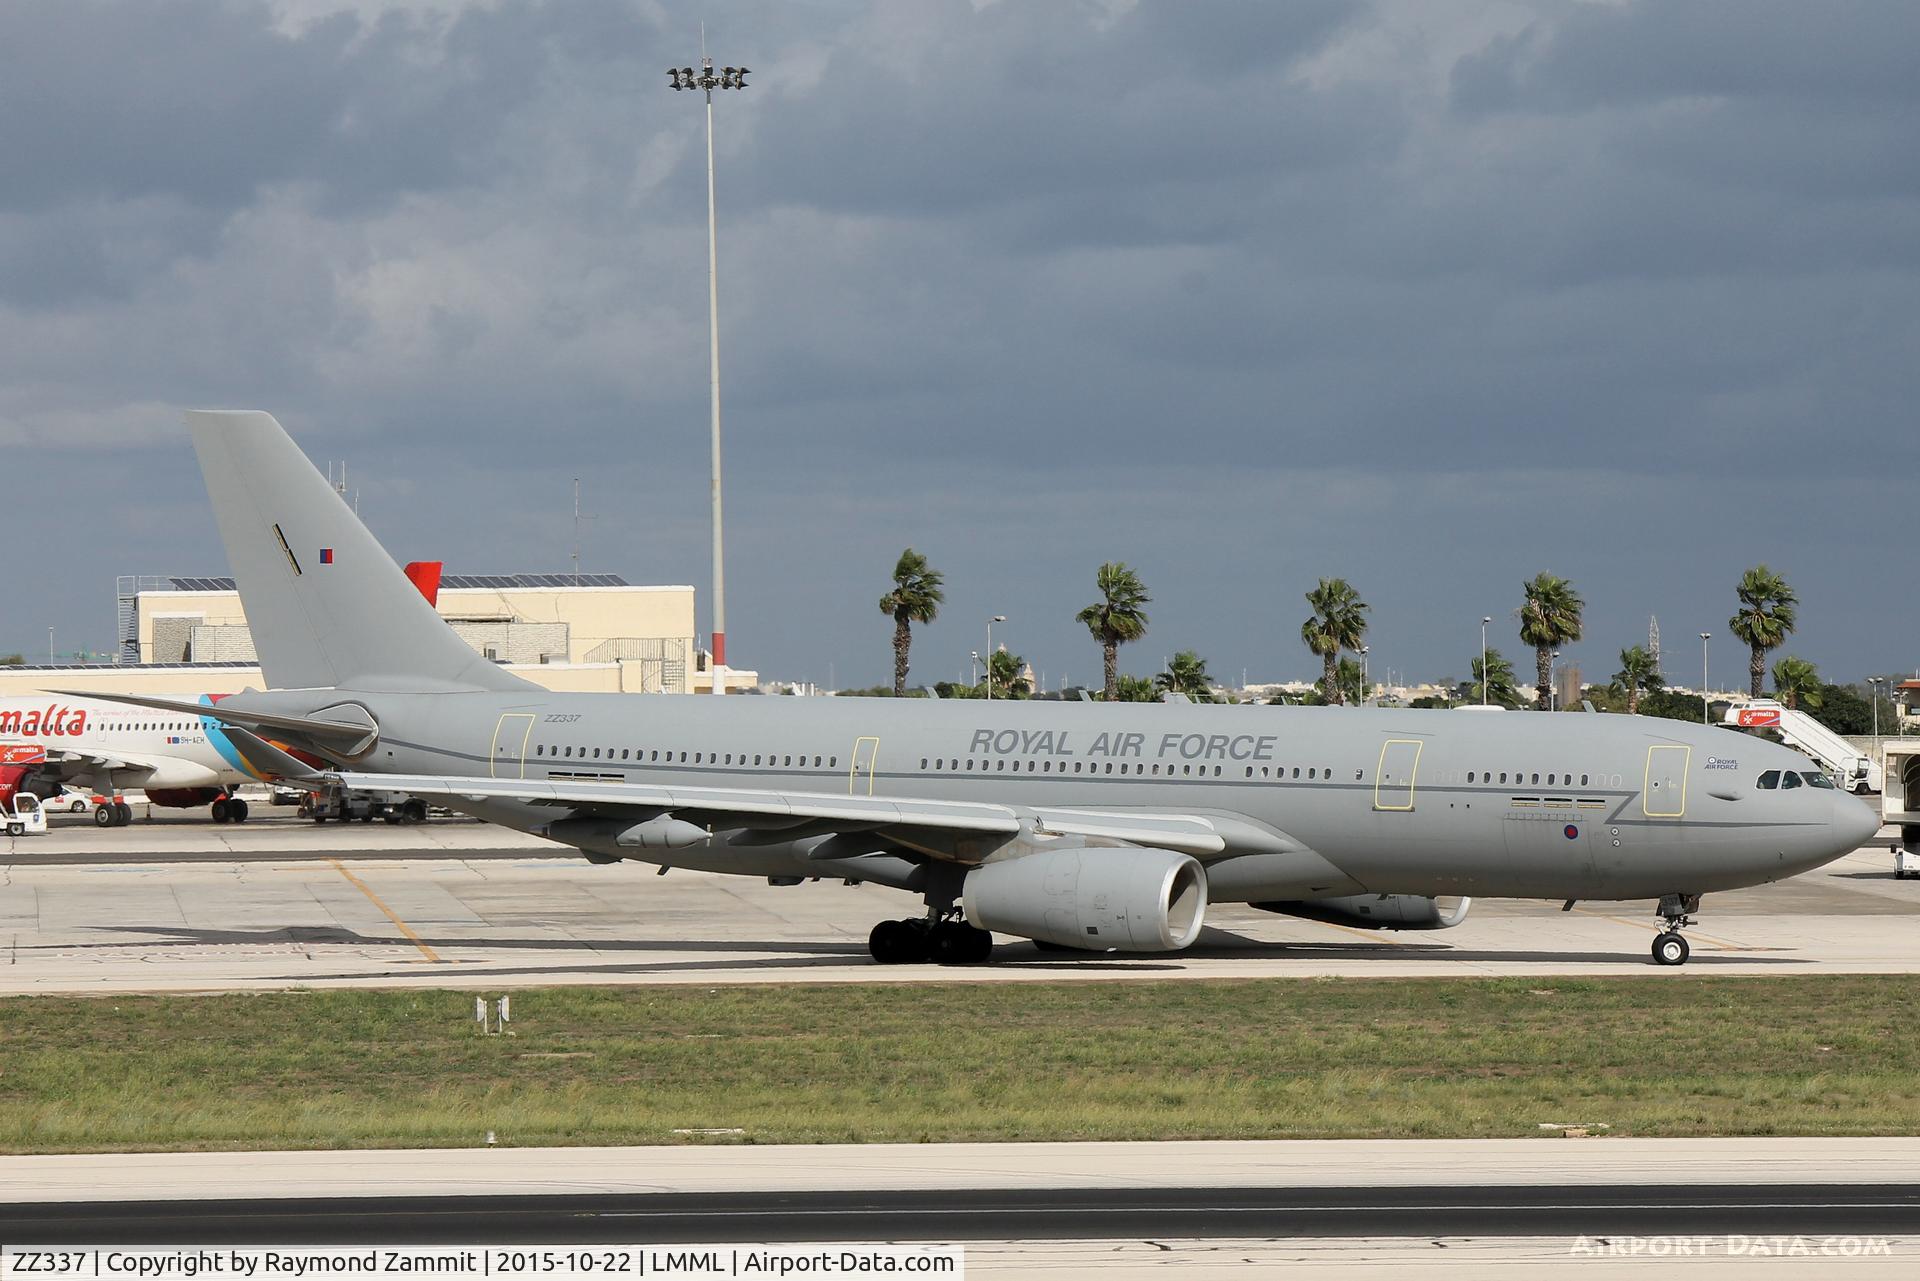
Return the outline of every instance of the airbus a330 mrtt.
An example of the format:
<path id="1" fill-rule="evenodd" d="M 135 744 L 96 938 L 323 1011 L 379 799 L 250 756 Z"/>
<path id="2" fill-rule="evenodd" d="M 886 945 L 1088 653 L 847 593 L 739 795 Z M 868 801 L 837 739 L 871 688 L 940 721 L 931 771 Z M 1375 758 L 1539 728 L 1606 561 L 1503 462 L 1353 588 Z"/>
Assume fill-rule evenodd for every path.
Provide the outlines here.
<path id="1" fill-rule="evenodd" d="M 1876 830 L 1877 818 L 1791 749 L 1716 727 L 1627 715 L 1548 715 L 1370 708 L 643 696 L 547 692 L 476 654 L 446 625 L 268 413 L 191 412 L 188 423 L 270 690 L 231 696 L 214 708 L 129 696 L 130 704 L 216 717 L 252 762 L 291 778 L 311 771 L 264 736 L 324 758 L 348 787 L 397 789 L 577 848 L 597 863 L 627 859 L 791 882 L 826 877 L 890 886 L 921 898 L 925 914 L 875 925 L 869 947 L 878 962 L 985 960 L 995 933 L 1086 951 L 1183 949 L 1199 937 L 1209 903 L 1234 902 L 1376 926 L 1445 928 L 1464 918 L 1471 896 L 1577 900 L 1656 900 L 1665 927 L 1652 946 L 1656 962 L 1679 965 L 1689 954 L 1683 933 L 1703 894 L 1789 878 L 1854 850 Z"/>

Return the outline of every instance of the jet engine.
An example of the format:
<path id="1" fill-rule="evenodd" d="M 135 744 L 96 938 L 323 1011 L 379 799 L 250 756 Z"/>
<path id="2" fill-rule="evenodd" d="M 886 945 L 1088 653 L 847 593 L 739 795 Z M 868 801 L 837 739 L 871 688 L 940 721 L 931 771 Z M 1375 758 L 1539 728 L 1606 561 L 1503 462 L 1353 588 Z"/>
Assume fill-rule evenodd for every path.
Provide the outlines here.
<path id="1" fill-rule="evenodd" d="M 1472 900 L 1468 897 L 1446 896 L 1438 897 L 1392 894 L 1365 894 L 1299 901 L 1264 902 L 1251 905 L 1261 910 L 1359 928 L 1378 929 L 1444 929 L 1456 926 L 1466 919 Z"/>
<path id="2" fill-rule="evenodd" d="M 19 791 L 34 791 L 34 775 L 38 769 L 38 765 L 0 765 L 0 807 L 11 809 Z"/>
<path id="3" fill-rule="evenodd" d="M 979 928 L 1084 950 L 1174 951 L 1188 946 L 1201 930 L 1207 904 L 1207 882 L 1201 865 L 1189 855 L 1160 849 L 1133 847 L 1075 847 L 1047 850 L 983 865 L 968 872 L 962 887 L 962 903 L 967 919 Z"/>
<path id="4" fill-rule="evenodd" d="M 161 788 L 147 787 L 144 792 L 151 803 L 166 807 L 188 808 L 204 804 L 210 804 L 227 793 L 219 787 L 197 787 Z"/>

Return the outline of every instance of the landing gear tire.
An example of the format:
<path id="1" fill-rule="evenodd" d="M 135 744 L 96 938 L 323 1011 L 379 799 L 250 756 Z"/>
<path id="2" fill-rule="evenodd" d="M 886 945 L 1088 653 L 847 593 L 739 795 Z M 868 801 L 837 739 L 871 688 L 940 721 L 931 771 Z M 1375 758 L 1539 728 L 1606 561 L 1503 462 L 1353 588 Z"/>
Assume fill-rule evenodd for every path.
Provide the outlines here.
<path id="1" fill-rule="evenodd" d="M 97 827 L 106 828 L 117 824 L 117 816 L 114 804 L 110 802 L 104 802 L 94 809 L 94 821 Z"/>
<path id="2" fill-rule="evenodd" d="M 928 935 L 924 922 L 908 920 L 887 920 L 877 924 L 869 935 L 869 951 L 876 963 L 883 964 L 901 964 L 924 963 L 929 959 Z"/>
<path id="3" fill-rule="evenodd" d="M 131 806 L 123 801 L 112 803 L 115 814 L 115 826 L 126 826 L 131 824 L 133 820 L 133 814 Z"/>
<path id="4" fill-rule="evenodd" d="M 414 797 L 405 802 L 401 809 L 401 822 L 409 824 L 416 824 L 425 822 L 428 816 L 426 803 Z"/>
<path id="5" fill-rule="evenodd" d="M 1690 948 L 1683 935 L 1674 931 L 1669 931 L 1659 935 L 1653 942 L 1651 951 L 1653 959 L 1657 964 L 1664 966 L 1678 966 L 1684 964 L 1690 956 Z"/>
<path id="6" fill-rule="evenodd" d="M 246 801 L 239 799 L 231 799 L 228 803 L 228 809 L 230 821 L 238 823 L 243 823 L 247 821 L 249 816 L 249 808 Z"/>
<path id="7" fill-rule="evenodd" d="M 992 937 L 990 933 L 958 920 L 948 920 L 936 925 L 929 936 L 929 955 L 935 963 L 945 965 L 968 965 L 984 963 L 991 955 Z"/>
<path id="8" fill-rule="evenodd" d="M 227 823 L 230 819 L 229 802 L 223 798 L 212 802 L 210 813 L 212 821 L 217 824 Z"/>

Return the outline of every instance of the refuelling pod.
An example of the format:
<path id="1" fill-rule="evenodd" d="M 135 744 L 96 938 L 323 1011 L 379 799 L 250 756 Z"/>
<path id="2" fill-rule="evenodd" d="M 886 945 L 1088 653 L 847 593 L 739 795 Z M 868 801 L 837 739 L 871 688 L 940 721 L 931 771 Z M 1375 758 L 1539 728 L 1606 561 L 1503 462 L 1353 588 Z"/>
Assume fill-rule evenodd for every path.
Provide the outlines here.
<path id="1" fill-rule="evenodd" d="M 706 829 L 666 814 L 640 822 L 606 818 L 570 818 L 549 824 L 537 833 L 580 849 L 596 861 L 611 862 L 640 851 L 686 849 L 709 842 L 712 834 Z"/>
<path id="2" fill-rule="evenodd" d="M 982 865 L 966 874 L 961 899 L 967 919 L 977 927 L 1068 947 L 1097 951 L 1174 951 L 1187 947 L 1201 931 L 1207 904 L 1207 882 L 1201 865 L 1192 856 L 1167 850 L 1133 847 L 1076 847 L 1042 851 Z"/>
<path id="3" fill-rule="evenodd" d="M 1262 902 L 1251 905 L 1260 910 L 1354 927 L 1374 929 L 1446 929 L 1457 925 L 1466 919 L 1472 901 L 1470 897 L 1445 896 L 1437 897 L 1391 894 L 1367 894 L 1299 901 Z"/>

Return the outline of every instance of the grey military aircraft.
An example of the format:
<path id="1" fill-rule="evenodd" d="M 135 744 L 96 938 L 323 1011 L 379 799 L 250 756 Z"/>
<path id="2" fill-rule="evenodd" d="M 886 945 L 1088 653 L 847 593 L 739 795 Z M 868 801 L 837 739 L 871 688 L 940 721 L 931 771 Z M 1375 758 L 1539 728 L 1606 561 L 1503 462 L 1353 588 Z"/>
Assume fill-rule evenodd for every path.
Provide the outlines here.
<path id="1" fill-rule="evenodd" d="M 400 790 L 579 849 L 593 862 L 639 861 L 795 883 L 821 877 L 874 883 L 920 896 L 926 915 L 878 923 L 869 938 L 876 962 L 975 963 L 989 958 L 994 933 L 1090 952 L 1181 950 L 1199 936 L 1210 901 L 1380 928 L 1447 928 L 1464 918 L 1473 895 L 1573 901 L 1657 899 L 1656 963 L 1681 965 L 1701 894 L 1775 881 L 1830 862 L 1870 838 L 1878 819 L 1796 751 L 1725 729 L 1628 715 L 1537 715 L 1497 711 L 564 694 L 533 686 L 476 653 L 443 622 L 270 414 L 190 412 L 188 424 L 270 688 L 203 706 L 128 695 L 126 703 L 217 717 L 256 764 L 295 779 L 314 771 L 275 742 L 324 759 L 345 786 Z"/>

